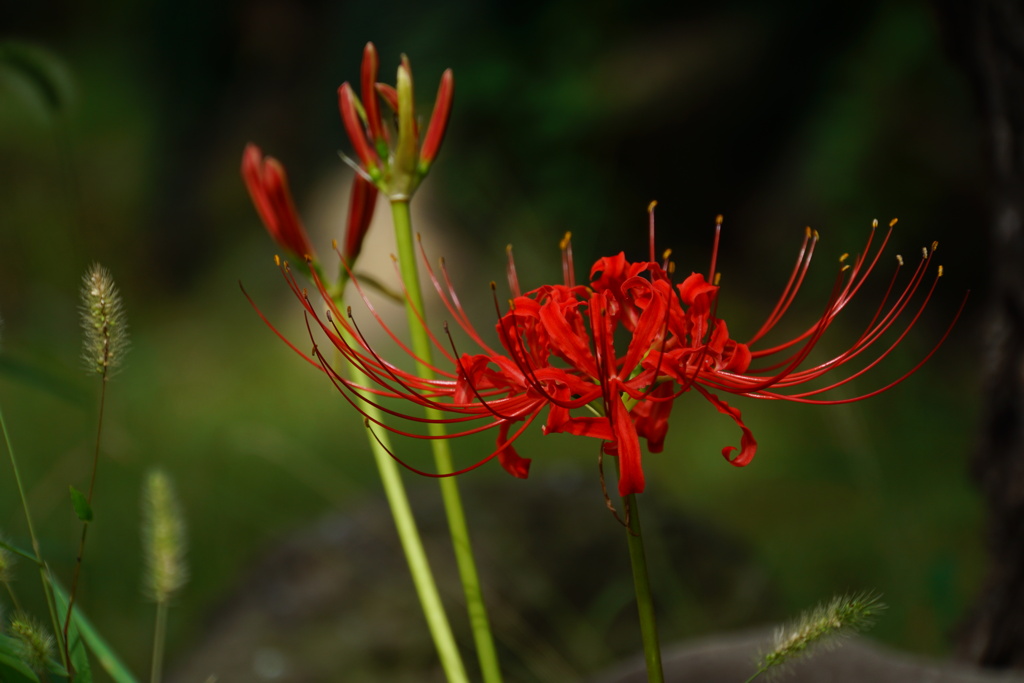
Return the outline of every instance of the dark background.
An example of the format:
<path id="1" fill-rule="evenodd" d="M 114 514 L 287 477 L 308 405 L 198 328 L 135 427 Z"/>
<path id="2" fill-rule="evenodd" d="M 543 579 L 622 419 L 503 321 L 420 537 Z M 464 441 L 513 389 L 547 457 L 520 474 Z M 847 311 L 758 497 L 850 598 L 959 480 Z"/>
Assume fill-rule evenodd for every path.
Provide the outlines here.
<path id="1" fill-rule="evenodd" d="M 970 305 L 943 350 L 913 379 L 871 402 L 819 409 L 734 399 L 762 446 L 752 466 L 735 471 L 717 453 L 739 437 L 731 422 L 691 395 L 679 402 L 664 455 L 646 457 L 650 493 L 664 509 L 732 538 L 753 557 L 755 596 L 733 595 L 730 609 L 701 603 L 701 586 L 688 586 L 690 609 L 667 628 L 674 638 L 787 617 L 834 592 L 873 587 L 891 607 L 874 635 L 907 650 L 944 655 L 984 571 L 982 505 L 966 472 L 976 431 L 982 352 L 977 333 L 985 299 L 988 180 L 982 123 L 967 76 L 949 48 L 959 28 L 926 2 L 781 3 L 469 2 L 266 2 L 22 3 L 0 7 L 0 28 L 9 56 L 0 66 L 0 307 L 5 322 L 1 398 L 54 566 L 65 574 L 73 557 L 75 527 L 65 488 L 87 477 L 96 386 L 78 370 L 77 285 L 90 261 L 109 266 L 124 294 L 135 345 L 110 389 L 105 450 L 81 604 L 139 672 L 145 668 L 150 616 L 138 590 L 137 491 L 145 470 L 157 464 L 175 476 L 192 530 L 192 581 L 172 614 L 171 655 L 186 653 L 201 640 L 211 614 L 264 550 L 330 510 L 351 510 L 380 495 L 356 415 L 260 323 L 236 287 L 239 279 L 274 319 L 299 336 L 302 318 L 270 261 L 276 248 L 262 230 L 237 173 L 242 147 L 252 140 L 287 165 L 298 205 L 321 251 L 342 235 L 347 178 L 338 151 L 350 151 L 337 115 L 336 87 L 357 77 L 362 45 L 374 40 L 388 81 L 402 51 L 411 57 L 421 106 L 428 111 L 441 70 L 454 69 L 457 91 L 449 132 L 434 170 L 417 198 L 418 224 L 448 258 L 483 330 L 491 327 L 489 280 L 502 278 L 505 243 L 514 243 L 525 288 L 559 276 L 558 240 L 571 229 L 579 273 L 601 254 L 646 255 L 646 205 L 658 199 L 659 245 L 671 246 L 681 269 L 706 270 L 715 214 L 724 213 L 722 315 L 740 340 L 756 331 L 788 276 L 806 224 L 822 233 L 816 263 L 785 330 L 800 332 L 822 310 L 840 254 L 860 250 L 873 220 L 901 219 L 877 281 L 884 282 L 897 251 L 909 259 L 935 239 L 946 273 L 925 316 L 889 361 L 848 388 L 851 396 L 886 384 L 928 352 L 970 288 Z M 464 488 L 486 481 L 513 502 L 520 488 L 570 472 L 592 476 L 594 516 L 603 515 L 590 440 L 535 436 L 527 441 L 536 461 L 530 481 L 515 482 L 493 467 L 465 477 Z M 0 477 L 0 532 L 21 541 L 25 532 L 10 477 Z M 868 295 L 823 343 L 836 353 L 874 311 Z"/>

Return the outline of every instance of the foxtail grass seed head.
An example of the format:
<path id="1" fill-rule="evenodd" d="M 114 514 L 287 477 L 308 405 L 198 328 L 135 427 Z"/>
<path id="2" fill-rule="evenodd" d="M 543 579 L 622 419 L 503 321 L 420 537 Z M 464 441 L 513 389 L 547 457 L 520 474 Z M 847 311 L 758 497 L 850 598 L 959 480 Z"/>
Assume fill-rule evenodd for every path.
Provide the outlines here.
<path id="1" fill-rule="evenodd" d="M 53 658 L 55 650 L 54 641 L 51 635 L 33 619 L 27 615 L 18 614 L 10 621 L 10 634 L 19 642 L 21 649 L 21 658 L 34 672 L 41 673 L 46 670 L 49 660 Z"/>
<path id="2" fill-rule="evenodd" d="M 187 541 L 185 525 L 171 480 L 165 473 L 157 470 L 150 472 L 144 486 L 143 509 L 143 543 L 146 563 L 145 586 L 147 595 L 157 603 L 166 603 L 188 580 L 188 569 L 185 559 Z"/>
<path id="3" fill-rule="evenodd" d="M 128 333 L 121 296 L 108 270 L 99 264 L 94 264 L 83 277 L 81 315 L 84 332 L 84 343 L 83 356 L 88 370 L 108 378 L 120 364 L 129 346 Z"/>
<path id="4" fill-rule="evenodd" d="M 844 637 L 870 628 L 879 614 L 887 608 L 878 594 L 870 592 L 835 597 L 802 614 L 795 622 L 777 630 L 774 648 L 762 656 L 758 664 L 759 674 L 775 669 L 811 653 L 815 649 L 833 647 Z"/>

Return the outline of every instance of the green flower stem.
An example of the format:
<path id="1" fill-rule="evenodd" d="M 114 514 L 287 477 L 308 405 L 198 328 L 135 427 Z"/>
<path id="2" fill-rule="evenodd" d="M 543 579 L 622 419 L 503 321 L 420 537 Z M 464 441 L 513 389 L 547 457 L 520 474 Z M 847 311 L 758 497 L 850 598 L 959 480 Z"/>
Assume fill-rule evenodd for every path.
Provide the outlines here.
<path id="1" fill-rule="evenodd" d="M 380 430 L 372 435 L 367 427 L 367 438 L 372 450 L 398 534 L 426 620 L 443 668 L 449 683 L 468 683 L 468 678 L 436 585 L 409 502 L 398 465 L 389 453 L 390 447 L 388 432 Z M 371 403 L 364 402 L 361 408 L 368 420 L 381 421 L 384 417 L 380 410 Z M 369 379 L 354 365 L 346 363 L 350 379 L 357 384 L 367 384 Z"/>
<path id="2" fill-rule="evenodd" d="M 151 675 L 150 679 L 151 683 L 161 683 L 166 636 L 168 609 L 168 605 L 166 601 L 157 602 L 156 611 L 151 669 Z"/>
<path id="3" fill-rule="evenodd" d="M 460 576 L 466 599 L 468 612 L 484 683 L 500 683 L 502 678 L 496 650 L 482 593 L 459 489 L 455 477 L 441 477 L 439 481 Z M 419 279 L 408 200 L 393 200 L 391 204 L 401 275 L 408 295 L 407 310 L 413 351 L 422 362 L 417 364 L 420 378 L 433 379 L 431 342 L 423 323 L 425 313 Z M 454 470 L 449 440 L 435 437 L 430 441 L 437 472 L 450 472 Z M 445 436 L 445 425 L 437 420 L 427 424 L 431 436 Z M 425 412 L 428 419 L 439 420 L 444 417 L 438 410 L 428 408 Z"/>
<path id="4" fill-rule="evenodd" d="M 58 641 L 57 648 L 61 657 L 61 663 L 67 670 L 71 671 L 64 642 L 51 585 L 49 570 L 42 557 L 39 543 L 34 528 L 15 453 L 13 449 L 5 419 L 2 411 L 0 411 L 0 424 L 14 474 L 17 488 L 24 512 L 34 555 L 34 559 L 39 569 L 44 595 L 50 616 L 53 629 Z"/>
<path id="5" fill-rule="evenodd" d="M 634 582 L 645 659 L 649 683 L 664 683 L 664 677 L 653 600 L 649 580 L 638 507 L 635 493 L 624 497 L 628 518 L 627 537 Z"/>
<path id="6" fill-rule="evenodd" d="M 63 641 L 68 648 L 68 635 L 71 622 L 72 611 L 76 600 L 88 531 L 91 523 L 83 519 L 80 543 L 78 549 L 63 630 Z M 96 482 L 99 460 L 108 376 L 106 367 L 102 373 L 99 403 L 99 408 L 90 482 L 86 499 L 91 508 Z"/>

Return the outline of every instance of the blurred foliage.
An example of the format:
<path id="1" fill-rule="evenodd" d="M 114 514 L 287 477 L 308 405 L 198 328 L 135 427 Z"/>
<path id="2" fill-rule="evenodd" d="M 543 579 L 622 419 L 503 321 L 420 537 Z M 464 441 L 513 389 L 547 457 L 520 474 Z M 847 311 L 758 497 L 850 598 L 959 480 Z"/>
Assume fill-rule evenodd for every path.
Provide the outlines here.
<path id="1" fill-rule="evenodd" d="M 722 313 L 739 339 L 756 329 L 788 275 L 805 223 L 821 230 L 822 241 L 793 330 L 817 314 L 834 276 L 834 258 L 863 244 L 871 219 L 901 218 L 894 244 L 906 254 L 938 238 L 948 273 L 928 314 L 899 353 L 849 391 L 882 385 L 926 353 L 968 288 L 983 287 L 984 178 L 977 123 L 965 80 L 943 54 L 940 27 L 924 2 L 775 3 L 493 2 L 388 3 L 258 2 L 163 2 L 25 3 L 4 10 L 7 37 L 0 52 L 0 310 L 5 320 L 0 393 L 56 570 L 65 577 L 72 564 L 76 523 L 65 492 L 87 476 L 94 385 L 80 372 L 76 296 L 80 275 L 94 259 L 110 268 L 123 293 L 134 342 L 124 370 L 113 382 L 82 603 L 101 630 L 139 672 L 147 658 L 149 613 L 140 593 L 138 489 L 145 471 L 158 464 L 176 479 L 192 533 L 193 581 L 172 613 L 172 657 L 202 636 L 204 619 L 269 543 L 331 509 L 353 506 L 379 492 L 358 423 L 331 388 L 266 331 L 237 289 L 238 279 L 284 330 L 303 340 L 302 320 L 270 261 L 274 248 L 262 231 L 237 174 L 242 146 L 252 139 L 287 165 L 299 205 L 321 247 L 341 234 L 344 188 L 338 151 L 348 151 L 335 108 L 338 83 L 356 78 L 362 43 L 375 40 L 386 69 L 404 51 L 412 57 L 419 97 L 428 103 L 444 66 L 456 73 L 456 100 L 448 139 L 424 192 L 425 220 L 439 243 L 460 245 L 464 258 L 450 262 L 482 296 L 479 328 L 489 328 L 486 281 L 501 278 L 504 244 L 515 243 L 521 281 L 527 287 L 558 275 L 557 241 L 571 229 L 580 270 L 604 252 L 645 253 L 646 203 L 658 199 L 659 244 L 673 247 L 682 268 L 704 269 L 716 213 L 724 213 Z M 981 573 L 980 507 L 964 469 L 972 438 L 979 359 L 972 340 L 983 291 L 947 345 L 917 377 L 870 403 L 819 409 L 736 400 L 763 448 L 751 467 L 735 471 L 717 453 L 739 435 L 694 396 L 680 402 L 664 455 L 648 457 L 650 496 L 672 501 L 681 514 L 712 520 L 755 551 L 777 596 L 779 620 L 835 592 L 872 587 L 892 606 L 873 634 L 911 650 L 941 653 Z M 583 463 L 593 472 L 591 444 L 534 437 L 535 479 Z M 20 539 L 22 522 L 10 478 L 0 475 L 0 531 Z M 687 633 L 746 625 L 738 608 L 724 614 L 692 614 Z M 608 552 L 626 552 L 612 527 Z M 844 335 L 838 328 L 824 343 L 840 349 Z M 663 566 L 653 583 L 672 582 Z"/>

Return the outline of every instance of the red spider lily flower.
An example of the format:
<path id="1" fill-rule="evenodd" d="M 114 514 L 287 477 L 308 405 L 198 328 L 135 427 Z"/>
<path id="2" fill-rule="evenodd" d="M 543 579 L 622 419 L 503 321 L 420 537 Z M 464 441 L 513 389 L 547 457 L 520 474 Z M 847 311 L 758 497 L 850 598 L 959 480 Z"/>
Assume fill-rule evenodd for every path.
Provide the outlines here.
<path id="1" fill-rule="evenodd" d="M 618 491 L 624 496 L 645 490 L 640 440 L 646 440 L 649 452 L 662 451 L 674 399 L 693 389 L 741 429 L 740 447 L 726 446 L 721 453 L 733 465 L 744 466 L 753 459 L 758 445 L 738 410 L 719 398 L 718 392 L 803 403 L 840 404 L 869 398 L 900 383 L 932 356 L 948 335 L 960 312 L 932 350 L 900 377 L 868 393 L 831 400 L 819 396 L 865 374 L 893 351 L 919 319 L 942 273 L 940 265 L 930 285 L 923 286 L 936 248 L 927 249 L 906 282 L 898 286 L 902 258 L 871 321 L 846 350 L 825 361 L 807 362 L 810 354 L 877 265 L 893 229 L 879 240 L 875 224 L 861 253 L 844 267 L 819 319 L 791 340 L 761 349 L 756 344 L 777 325 L 792 304 L 806 274 L 818 237 L 808 229 L 790 279 L 765 322 L 748 342 L 737 342 L 717 314 L 719 287 L 712 283 L 721 219 L 717 223 L 710 276 L 694 272 L 676 284 L 671 263 L 653 258 L 653 210 L 651 260 L 631 263 L 623 254 L 599 259 L 590 270 L 589 285 L 575 284 L 569 236 L 562 243 L 564 282 L 521 293 L 510 251 L 508 277 L 512 299 L 496 325 L 498 344 L 488 344 L 470 322 L 443 266 L 435 273 L 424 255 L 425 268 L 450 316 L 479 348 L 476 354 L 458 352 L 445 324 L 445 335 L 429 334 L 443 361 L 432 367 L 437 379 L 424 379 L 381 357 L 368 343 L 350 310 L 342 314 L 314 270 L 313 277 L 327 310 L 321 314 L 284 263 L 284 275 L 304 306 L 311 331 L 318 327 L 346 362 L 356 366 L 367 380 L 355 383 L 329 364 L 317 346 L 304 358 L 324 371 L 342 394 L 375 427 L 418 438 L 454 438 L 491 429 L 497 430 L 495 451 L 456 473 L 427 473 L 403 462 L 409 469 L 430 476 L 451 476 L 474 468 L 496 457 L 513 476 L 526 478 L 531 461 L 515 452 L 514 441 L 544 412 L 543 433 L 562 432 L 601 439 L 604 452 L 620 459 Z M 415 424 L 438 422 L 451 426 L 451 433 L 437 437 L 387 425 L 367 415 L 364 405 L 375 405 L 387 414 Z M 371 317 L 416 363 L 425 363 L 393 334 L 353 279 Z M 396 399 L 441 411 L 443 418 L 421 418 L 408 409 L 396 410 L 381 399 Z M 616 332 L 624 329 L 628 342 L 616 346 Z"/>
<path id="2" fill-rule="evenodd" d="M 394 201 L 404 201 L 409 199 L 428 172 L 437 154 L 447 126 L 454 90 L 454 79 L 450 68 L 443 73 L 436 98 L 434 109 L 422 140 L 414 106 L 412 71 L 408 58 L 403 55 L 398 69 L 395 88 L 376 81 L 379 62 L 374 45 L 370 42 L 365 46 L 360 78 L 361 100 L 347 81 L 339 89 L 339 107 L 342 120 L 360 164 L 360 170 L 370 182 Z M 394 111 L 397 118 L 395 130 L 389 131 L 381 115 L 378 96 Z"/>
<path id="3" fill-rule="evenodd" d="M 243 152 L 241 172 L 253 202 L 268 232 L 277 244 L 288 253 L 301 259 L 315 259 L 315 253 L 307 233 L 296 211 L 283 166 L 274 157 L 264 157 L 257 146 L 250 142 Z M 356 176 L 350 196 L 345 244 L 342 254 L 345 263 L 352 264 L 358 256 L 373 214 L 374 206 L 378 193 L 377 188 L 361 177 Z"/>

